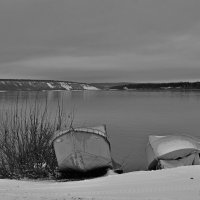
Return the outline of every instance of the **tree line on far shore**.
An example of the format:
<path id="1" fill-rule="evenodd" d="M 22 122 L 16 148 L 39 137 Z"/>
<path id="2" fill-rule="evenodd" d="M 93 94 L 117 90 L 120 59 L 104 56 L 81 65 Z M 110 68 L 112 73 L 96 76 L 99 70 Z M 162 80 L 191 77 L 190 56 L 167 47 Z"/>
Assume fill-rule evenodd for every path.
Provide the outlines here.
<path id="1" fill-rule="evenodd" d="M 118 85 L 109 88 L 112 89 L 120 90 L 133 89 L 141 90 L 144 89 L 157 89 L 161 90 L 168 89 L 175 89 L 192 90 L 199 90 L 200 88 L 200 82 L 170 82 L 166 83 L 134 83 Z"/>

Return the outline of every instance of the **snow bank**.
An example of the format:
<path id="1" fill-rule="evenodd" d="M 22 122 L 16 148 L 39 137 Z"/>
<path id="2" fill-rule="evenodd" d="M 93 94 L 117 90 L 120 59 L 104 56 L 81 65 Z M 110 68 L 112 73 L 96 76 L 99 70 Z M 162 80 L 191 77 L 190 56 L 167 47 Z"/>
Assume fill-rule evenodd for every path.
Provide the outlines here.
<path id="1" fill-rule="evenodd" d="M 73 87 L 64 82 L 60 82 L 61 87 L 65 88 L 67 90 L 71 90 L 72 88 Z"/>
<path id="2" fill-rule="evenodd" d="M 88 199 L 92 200 L 129 200 L 169 200 L 200 200 L 200 166 L 188 166 L 186 167 L 181 167 L 156 171 L 147 171 L 134 172 L 118 175 L 111 175 L 104 177 L 89 180 L 72 182 L 36 181 L 28 181 L 6 180 L 0 180 L 0 195 L 2 199 L 7 200 L 22 199 L 37 200 L 41 199 L 51 200 L 55 199 L 59 200 L 63 199 L 68 200 Z"/>
<path id="3" fill-rule="evenodd" d="M 99 89 L 93 86 L 85 84 L 81 84 L 81 86 L 82 86 L 84 90 L 99 90 Z"/>

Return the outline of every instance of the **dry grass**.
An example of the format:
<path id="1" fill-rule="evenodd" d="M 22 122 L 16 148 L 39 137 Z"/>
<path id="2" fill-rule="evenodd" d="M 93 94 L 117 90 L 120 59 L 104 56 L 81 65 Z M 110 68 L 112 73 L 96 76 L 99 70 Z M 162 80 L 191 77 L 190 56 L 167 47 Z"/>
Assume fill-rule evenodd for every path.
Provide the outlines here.
<path id="1" fill-rule="evenodd" d="M 63 114 L 62 106 L 58 100 L 57 112 L 56 117 L 52 118 L 48 111 L 49 109 L 47 99 L 45 105 L 39 105 L 37 97 L 32 105 L 28 105 L 27 100 L 24 105 L 19 105 L 18 99 L 13 107 L 0 112 L 0 175 L 0 176 L 4 178 L 45 178 L 51 176 L 55 176 L 55 171 L 57 164 L 55 154 L 53 149 L 50 143 L 50 140 L 55 131 L 61 129 L 61 127 L 66 126 L 67 123 Z"/>

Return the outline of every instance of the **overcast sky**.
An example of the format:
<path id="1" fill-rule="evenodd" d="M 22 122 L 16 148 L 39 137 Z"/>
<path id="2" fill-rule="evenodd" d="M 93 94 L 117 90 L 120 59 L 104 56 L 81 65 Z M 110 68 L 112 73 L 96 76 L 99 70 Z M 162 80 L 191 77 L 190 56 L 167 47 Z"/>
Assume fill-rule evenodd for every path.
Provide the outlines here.
<path id="1" fill-rule="evenodd" d="M 119 81 L 129 81 L 133 82 L 156 81 L 193 80 L 200 80 L 200 0 L 0 0 L 0 78 L 22 78 L 66 80 L 90 82 Z"/>

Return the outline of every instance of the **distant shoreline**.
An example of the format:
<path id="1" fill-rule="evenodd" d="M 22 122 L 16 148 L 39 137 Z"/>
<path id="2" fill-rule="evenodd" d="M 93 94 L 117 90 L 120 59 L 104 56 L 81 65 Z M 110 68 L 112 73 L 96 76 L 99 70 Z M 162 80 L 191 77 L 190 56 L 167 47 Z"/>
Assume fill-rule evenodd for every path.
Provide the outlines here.
<path id="1" fill-rule="evenodd" d="M 200 89 L 200 83 L 199 81 L 195 82 L 171 82 L 151 83 L 153 82 L 137 83 L 120 82 L 112 83 L 87 83 L 68 81 L 45 80 L 15 79 L 0 79 L 0 91 L 64 91 L 71 91 L 94 90 L 111 90 L 111 91 L 115 90 L 122 91 L 122 90 L 135 91 L 199 91 Z"/>

